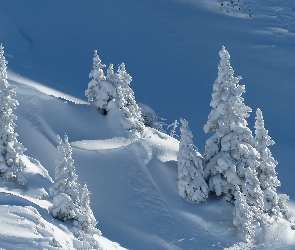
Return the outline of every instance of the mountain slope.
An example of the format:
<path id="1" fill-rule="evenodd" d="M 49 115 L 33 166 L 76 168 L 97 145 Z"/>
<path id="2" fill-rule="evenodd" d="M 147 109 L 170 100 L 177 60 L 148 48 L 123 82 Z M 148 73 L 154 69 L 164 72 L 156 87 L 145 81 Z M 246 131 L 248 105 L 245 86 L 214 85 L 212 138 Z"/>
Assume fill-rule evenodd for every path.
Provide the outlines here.
<path id="1" fill-rule="evenodd" d="M 8 214 L 8 218 L 2 222 L 16 228 L 24 224 L 11 223 L 10 219 L 17 215 L 23 220 L 27 230 L 34 232 L 34 236 L 24 234 L 14 235 L 10 233 L 3 235 L 6 245 L 0 246 L 9 249 L 11 242 L 10 237 L 16 237 L 20 244 L 26 244 L 33 249 L 38 246 L 54 247 L 55 242 L 53 238 L 65 246 L 71 246 L 78 249 L 77 243 L 61 223 L 53 219 L 47 212 L 51 198 L 46 195 L 51 184 L 51 180 L 47 172 L 53 177 L 56 154 L 56 134 L 67 133 L 72 144 L 76 170 L 81 184 L 86 181 L 91 193 L 91 207 L 98 221 L 98 227 L 104 236 L 113 241 L 117 241 L 128 249 L 222 249 L 233 245 L 241 240 L 232 224 L 233 207 L 221 198 L 212 197 L 204 204 L 191 204 L 179 198 L 177 187 L 177 159 L 178 141 L 162 133 L 152 129 L 146 129 L 142 138 L 130 137 L 129 132 L 125 131 L 116 117 L 101 115 L 92 105 L 75 103 L 42 93 L 36 89 L 19 82 L 14 82 L 20 104 L 15 113 L 18 115 L 17 128 L 19 139 L 28 149 L 26 154 L 39 160 L 46 170 L 37 162 L 27 157 L 28 183 L 23 192 L 19 187 L 1 188 L 2 192 L 11 194 L 3 200 L 2 205 L 16 205 L 20 207 L 2 207 L 2 214 Z M 293 230 L 287 229 L 284 222 L 264 231 L 257 240 L 260 249 L 280 249 L 282 245 L 293 247 L 295 243 Z M 57 237 L 59 230 L 67 231 L 65 241 L 60 241 Z M 32 237 L 37 240 L 26 242 L 26 237 Z M 115 247 L 119 246 L 114 243 L 107 243 Z M 280 235 L 276 235 L 279 229 Z M 102 248 L 107 245 L 102 244 Z M 264 246 L 267 241 L 268 245 Z"/>
<path id="2" fill-rule="evenodd" d="M 132 85 L 138 101 L 150 103 L 160 115 L 168 118 L 167 124 L 182 116 L 189 120 L 195 136 L 196 144 L 201 151 L 207 137 L 203 132 L 203 125 L 207 120 L 212 85 L 217 75 L 218 51 L 224 44 L 231 54 L 234 69 L 244 77 L 247 91 L 245 102 L 255 110 L 257 106 L 263 110 L 269 132 L 277 144 L 272 150 L 279 163 L 278 170 L 282 186 L 281 191 L 295 198 L 293 190 L 293 159 L 294 149 L 293 137 L 294 110 L 287 107 L 293 107 L 294 77 L 294 30 L 292 24 L 294 17 L 294 3 L 290 1 L 269 1 L 265 3 L 249 0 L 235 1 L 232 7 L 229 1 L 214 1 L 164 1 L 160 0 L 144 1 L 133 0 L 128 2 L 108 1 L 85 1 L 75 0 L 70 2 L 21 0 L 16 3 L 0 0 L 0 42 L 4 43 L 10 70 L 10 82 L 17 86 L 17 100 L 21 103 L 15 112 L 18 118 L 16 131 L 19 135 L 19 140 L 27 149 L 25 154 L 40 161 L 50 176 L 54 176 L 56 153 L 56 134 L 67 134 L 73 146 L 73 156 L 81 184 L 86 181 L 91 192 L 91 206 L 98 221 L 98 227 L 106 238 L 118 242 L 124 247 L 132 249 L 220 249 L 231 246 L 241 240 L 232 226 L 232 207 L 221 199 L 211 199 L 205 204 L 194 205 L 178 198 L 176 153 L 178 148 L 178 141 L 154 130 L 147 130 L 141 139 L 131 138 L 113 116 L 101 116 L 94 107 L 85 103 L 84 92 L 87 86 L 93 49 L 98 49 L 104 64 L 112 61 L 115 65 L 124 61 L 134 80 Z M 48 176 L 38 164 L 34 163 L 39 170 L 31 175 L 29 193 L 20 193 L 19 188 L 2 189 L 5 195 L 2 205 L 18 205 L 18 208 L 1 207 L 2 213 L 13 219 L 17 210 L 24 210 L 21 215 L 32 232 L 39 227 L 31 209 L 21 206 L 33 206 L 45 221 L 52 220 L 45 210 L 50 204 L 50 198 L 43 198 L 45 205 L 41 202 L 36 205 L 26 201 L 32 194 L 41 195 L 48 190 L 50 183 Z M 257 239 L 258 249 L 294 249 L 294 233 L 282 225 L 266 229 L 264 235 Z M 52 245 L 53 235 L 37 232 L 35 237 L 42 246 Z M 9 249 L 12 242 L 7 234 L 3 234 L 3 247 Z M 19 243 L 35 247 L 32 242 L 26 242 L 24 235 L 18 235 Z M 53 222 L 50 226 L 44 222 L 47 231 L 59 230 Z M 72 245 L 74 240 L 68 233 L 67 243 Z M 22 225 L 16 223 L 15 232 Z M 253 126 L 253 116 L 249 122 Z"/>

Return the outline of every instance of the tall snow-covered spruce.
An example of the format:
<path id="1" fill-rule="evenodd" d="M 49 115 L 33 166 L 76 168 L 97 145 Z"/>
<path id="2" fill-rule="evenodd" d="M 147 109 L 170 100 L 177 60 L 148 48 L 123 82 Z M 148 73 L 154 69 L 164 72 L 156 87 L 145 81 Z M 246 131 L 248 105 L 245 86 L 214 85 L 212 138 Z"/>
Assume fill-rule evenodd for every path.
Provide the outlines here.
<path id="1" fill-rule="evenodd" d="M 195 146 L 194 147 L 192 140 L 193 136 L 188 126 L 188 122 L 181 118 L 181 124 L 182 124 L 180 129 L 181 133 L 181 137 L 179 147 L 179 151 L 177 156 L 178 162 L 178 186 L 179 194 L 181 198 L 187 198 L 191 201 L 199 203 L 205 201 L 208 196 L 208 187 L 203 177 L 203 172 L 202 157 Z"/>
<path id="2" fill-rule="evenodd" d="M 58 134 L 57 136 L 58 144 L 57 148 L 58 152 L 58 158 L 56 162 L 55 177 L 55 184 L 50 188 L 50 192 L 53 197 L 53 204 L 51 211 L 52 216 L 57 219 L 64 222 L 71 222 L 74 227 L 72 230 L 75 237 L 81 241 L 81 249 L 91 249 L 99 247 L 97 242 L 94 236 L 100 236 L 101 232 L 97 229 L 95 227 L 97 223 L 90 206 L 90 193 L 85 183 L 83 189 L 78 182 L 78 177 L 76 173 L 72 156 L 72 149 L 66 134 L 64 139 L 64 143 Z"/>
<path id="3" fill-rule="evenodd" d="M 8 180 L 11 179 L 16 180 L 19 184 L 23 184 L 27 183 L 22 173 L 25 167 L 21 157 L 26 149 L 23 146 L 17 139 L 18 134 L 13 131 L 16 125 L 14 122 L 17 118 L 13 113 L 13 109 L 15 109 L 19 104 L 17 100 L 13 99 L 13 97 L 16 94 L 13 86 L 8 83 L 7 68 L 7 62 L 4 55 L 4 48 L 1 43 L 0 48 L 0 71 L 1 76 L 0 83 L 0 134 L 0 151 L 1 149 L 0 176 L 1 176 Z"/>
<path id="4" fill-rule="evenodd" d="M 263 219 L 263 193 L 260 187 L 257 170 L 259 166 L 259 154 L 256 148 L 256 141 L 247 125 L 246 119 L 252 110 L 244 104 L 244 99 L 242 95 L 245 91 L 245 86 L 238 84 L 242 77 L 234 77 L 234 71 L 230 64 L 230 55 L 224 46 L 219 53 L 221 59 L 218 68 L 218 76 L 213 86 L 212 100 L 210 104 L 212 109 L 209 115 L 208 120 L 204 127 L 206 133 L 214 133 L 206 142 L 204 160 L 206 165 L 205 172 L 205 177 L 208 181 L 210 191 L 218 196 L 225 195 L 228 201 L 234 203 L 238 194 L 242 194 L 247 203 L 255 214 L 255 219 L 259 221 Z"/>
<path id="5" fill-rule="evenodd" d="M 53 197 L 53 206 L 51 210 L 52 215 L 56 218 L 61 221 L 73 220 L 76 219 L 76 215 L 75 208 L 79 205 L 80 191 L 80 186 L 78 182 L 78 177 L 75 170 L 74 163 L 72 156 L 72 150 L 70 144 L 69 144 L 67 135 L 65 135 L 64 143 L 59 135 L 57 135 L 58 147 L 57 145 L 58 157 L 56 161 L 54 184 L 50 189 L 50 192 Z"/>
<path id="6" fill-rule="evenodd" d="M 276 188 L 281 185 L 277 177 L 277 173 L 275 169 L 277 162 L 273 157 L 268 147 L 275 144 L 275 143 L 268 134 L 268 130 L 265 129 L 264 124 L 264 120 L 262 112 L 259 108 L 256 112 L 255 131 L 255 138 L 257 142 L 257 149 L 260 155 L 258 173 L 259 182 L 264 195 L 264 212 L 276 218 L 280 218 L 281 217 L 289 221 L 293 219 L 293 214 L 288 208 L 285 203 L 289 197 L 284 194 L 277 194 Z"/>
<path id="7" fill-rule="evenodd" d="M 72 149 L 69 143 L 66 133 L 64 137 L 64 142 L 58 134 L 57 139 L 58 144 L 57 148 L 58 154 L 58 158 L 56 161 L 55 175 L 55 179 L 54 184 L 50 191 L 52 195 L 56 195 L 60 193 L 63 193 L 70 196 L 72 200 L 78 202 L 79 198 L 80 186 L 78 182 L 78 177 L 74 165 L 74 161 L 72 157 Z"/>

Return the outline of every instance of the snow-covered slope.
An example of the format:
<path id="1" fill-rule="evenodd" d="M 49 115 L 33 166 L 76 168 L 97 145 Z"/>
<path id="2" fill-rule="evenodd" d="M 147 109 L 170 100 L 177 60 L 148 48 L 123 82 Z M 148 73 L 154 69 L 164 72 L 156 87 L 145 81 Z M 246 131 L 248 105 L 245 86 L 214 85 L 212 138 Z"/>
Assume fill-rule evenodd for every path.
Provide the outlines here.
<path id="1" fill-rule="evenodd" d="M 207 119 L 212 85 L 217 75 L 218 51 L 224 44 L 231 54 L 234 69 L 245 79 L 247 93 L 244 100 L 250 107 L 263 109 L 268 129 L 277 144 L 272 151 L 279 162 L 278 170 L 283 192 L 295 199 L 293 179 L 294 134 L 292 128 L 295 116 L 289 107 L 294 106 L 294 49 L 294 3 L 290 1 L 268 1 L 264 3 L 250 0 L 231 1 L 164 1 L 160 0 L 144 1 L 134 0 L 126 2 L 113 0 L 106 1 L 31 1 L 25 0 L 14 2 L 0 0 L 0 40 L 5 46 L 10 68 L 10 82 L 16 85 L 17 99 L 20 104 L 15 113 L 18 117 L 16 132 L 26 149 L 27 173 L 28 183 L 24 191 L 18 187 L 1 185 L 1 227 L 7 227 L 1 233 L 0 247 L 6 249 L 29 248 L 52 247 L 59 242 L 64 247 L 75 247 L 75 240 L 65 227 L 48 215 L 47 210 L 52 198 L 45 196 L 51 183 L 49 176 L 54 176 L 55 160 L 57 156 L 55 135 L 67 133 L 73 148 L 73 156 L 80 183 L 86 182 L 91 192 L 91 207 L 98 221 L 98 227 L 106 238 L 101 238 L 101 247 L 107 249 L 120 247 L 106 239 L 117 242 L 128 249 L 222 249 L 241 241 L 232 225 L 232 206 L 221 199 L 208 200 L 206 204 L 190 204 L 178 198 L 176 153 L 178 149 L 178 141 L 155 130 L 147 130 L 141 139 L 130 138 L 114 117 L 100 115 L 94 107 L 85 103 L 84 92 L 87 86 L 93 49 L 98 49 L 103 62 L 117 64 L 124 60 L 134 80 L 132 84 L 137 100 L 151 104 L 160 115 L 168 118 L 168 124 L 182 116 L 189 120 L 196 139 L 196 144 L 202 152 L 206 137 L 202 128 Z M 258 249 L 295 249 L 294 234 L 282 224 L 276 228 L 269 228 L 257 241 Z"/>
<path id="2" fill-rule="evenodd" d="M 50 176 L 54 176 L 56 153 L 56 134 L 67 133 L 73 148 L 73 156 L 80 184 L 86 181 L 91 193 L 91 207 L 98 221 L 98 226 L 105 238 L 101 238 L 102 249 L 120 249 L 118 245 L 107 240 L 119 242 L 123 247 L 131 249 L 223 249 L 241 241 L 232 225 L 233 207 L 221 198 L 211 198 L 204 204 L 191 204 L 179 198 L 177 187 L 177 168 L 176 155 L 178 148 L 178 141 L 153 129 L 147 129 L 142 138 L 135 138 L 122 128 L 116 117 L 103 116 L 91 105 L 83 103 L 78 104 L 71 101 L 71 97 L 66 100 L 53 96 L 55 92 L 41 92 L 20 77 L 21 81 L 12 81 L 16 87 L 17 97 L 20 104 L 14 113 L 18 116 L 17 129 L 19 139 L 27 148 L 26 155 L 38 159 L 44 167 L 31 158 L 25 157 L 27 168 L 26 177 L 28 181 L 24 191 L 19 187 L 15 187 L 11 184 L 7 190 L 5 182 L 1 189 L 2 193 L 1 212 L 4 216 L 1 222 L 8 229 L 1 234 L 3 239 L 0 246 L 6 249 L 14 249 L 15 242 L 30 249 L 36 249 L 40 246 L 50 248 L 60 244 L 65 249 L 78 248 L 77 242 L 63 224 L 50 216 L 47 211 L 52 198 L 47 195 L 51 182 Z M 266 229 L 257 241 L 260 249 L 278 249 L 289 245 L 291 250 L 295 243 L 295 234 L 283 223 L 273 228 Z M 16 233 L 20 228 L 24 228 L 21 233 Z"/>
<path id="3" fill-rule="evenodd" d="M 85 100 L 84 94 L 88 81 L 88 75 L 91 69 L 93 50 L 97 49 L 103 63 L 117 65 L 124 61 L 133 79 L 132 85 L 138 101 L 150 105 L 162 117 L 167 118 L 168 125 L 181 117 L 187 119 L 193 132 L 195 143 L 202 154 L 207 136 L 203 131 L 210 109 L 209 103 L 213 83 L 217 75 L 218 52 L 224 44 L 232 56 L 232 64 L 238 75 L 243 77 L 242 84 L 246 84 L 245 103 L 253 109 L 259 108 L 263 111 L 268 129 L 276 144 L 272 150 L 275 157 L 278 161 L 279 176 L 283 183 L 281 191 L 287 193 L 292 187 L 292 177 L 295 173 L 291 156 L 295 151 L 292 126 L 295 115 L 291 108 L 285 113 L 286 108 L 294 106 L 294 48 L 294 1 L 278 0 L 262 1 L 246 0 L 223 1 L 215 0 L 202 1 L 196 0 L 153 0 L 149 1 L 133 0 L 127 2 L 114 0 L 104 1 L 40 1 L 22 0 L 15 2 L 0 0 L 0 40 L 4 44 L 9 66 L 13 71 L 36 82 L 40 82 L 49 87 Z M 254 114 L 249 119 L 250 125 L 254 125 Z M 295 198 L 295 193 L 290 193 L 291 198 Z"/>

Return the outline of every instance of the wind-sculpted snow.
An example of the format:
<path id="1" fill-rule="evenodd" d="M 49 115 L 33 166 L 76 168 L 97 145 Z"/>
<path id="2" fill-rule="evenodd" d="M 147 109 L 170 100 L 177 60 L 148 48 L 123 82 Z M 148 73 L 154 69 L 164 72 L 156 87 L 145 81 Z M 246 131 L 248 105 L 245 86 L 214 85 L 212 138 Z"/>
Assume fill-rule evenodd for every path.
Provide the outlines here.
<path id="1" fill-rule="evenodd" d="M 129 145 L 135 141 L 135 139 L 129 138 L 124 138 L 122 137 L 116 138 L 117 137 L 109 139 L 101 140 L 85 140 L 74 142 L 71 143 L 72 146 L 80 149 L 91 150 L 108 150 L 112 149 L 119 148 Z"/>

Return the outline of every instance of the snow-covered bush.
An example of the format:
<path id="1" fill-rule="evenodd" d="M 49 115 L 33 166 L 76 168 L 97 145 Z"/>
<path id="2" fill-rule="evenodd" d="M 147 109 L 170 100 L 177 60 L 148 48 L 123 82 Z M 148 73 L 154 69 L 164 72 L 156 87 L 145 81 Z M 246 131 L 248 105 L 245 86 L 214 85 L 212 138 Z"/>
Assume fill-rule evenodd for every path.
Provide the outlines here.
<path id="1" fill-rule="evenodd" d="M 141 110 L 141 112 L 143 120 L 144 125 L 147 127 L 153 128 L 161 132 L 165 132 L 164 128 L 162 127 L 166 124 L 162 121 L 165 119 L 159 117 L 154 110 L 146 105 L 139 103 L 138 105 Z"/>
<path id="2" fill-rule="evenodd" d="M 23 153 L 26 149 L 23 146 L 17 139 L 18 134 L 13 131 L 16 125 L 14 122 L 17 118 L 13 113 L 13 109 L 15 109 L 19 104 L 17 100 L 13 99 L 16 93 L 15 94 L 14 86 L 10 85 L 7 80 L 8 79 L 7 72 L 7 62 L 4 55 L 4 48 L 1 43 L 0 48 L 0 103 L 0 148 L 1 154 L 0 171 L 0 175 L 6 179 L 15 179 L 19 183 L 24 185 L 26 181 L 22 174 L 25 166 L 21 158 Z"/>
<path id="3" fill-rule="evenodd" d="M 71 197 L 68 195 L 64 193 L 58 193 L 60 194 L 56 194 L 53 198 L 53 206 L 51 210 L 51 213 L 53 217 L 61 221 L 69 221 L 77 219 L 76 214 L 76 208 Z"/>
<path id="4" fill-rule="evenodd" d="M 181 133 L 181 137 L 179 147 L 179 151 L 177 156 L 178 162 L 178 188 L 180 197 L 184 198 L 188 197 L 189 200 L 199 203 L 205 201 L 208 196 L 208 187 L 203 177 L 203 171 L 202 158 L 196 147 L 194 146 L 192 140 L 193 136 L 188 126 L 188 122 L 181 118 L 181 123 L 182 125 L 180 129 Z"/>
<path id="5" fill-rule="evenodd" d="M 167 128 L 168 130 L 171 126 L 171 129 L 169 135 L 172 137 L 178 136 L 176 134 L 176 130 L 179 124 L 177 120 L 175 120 L 172 124 L 168 125 Z"/>

